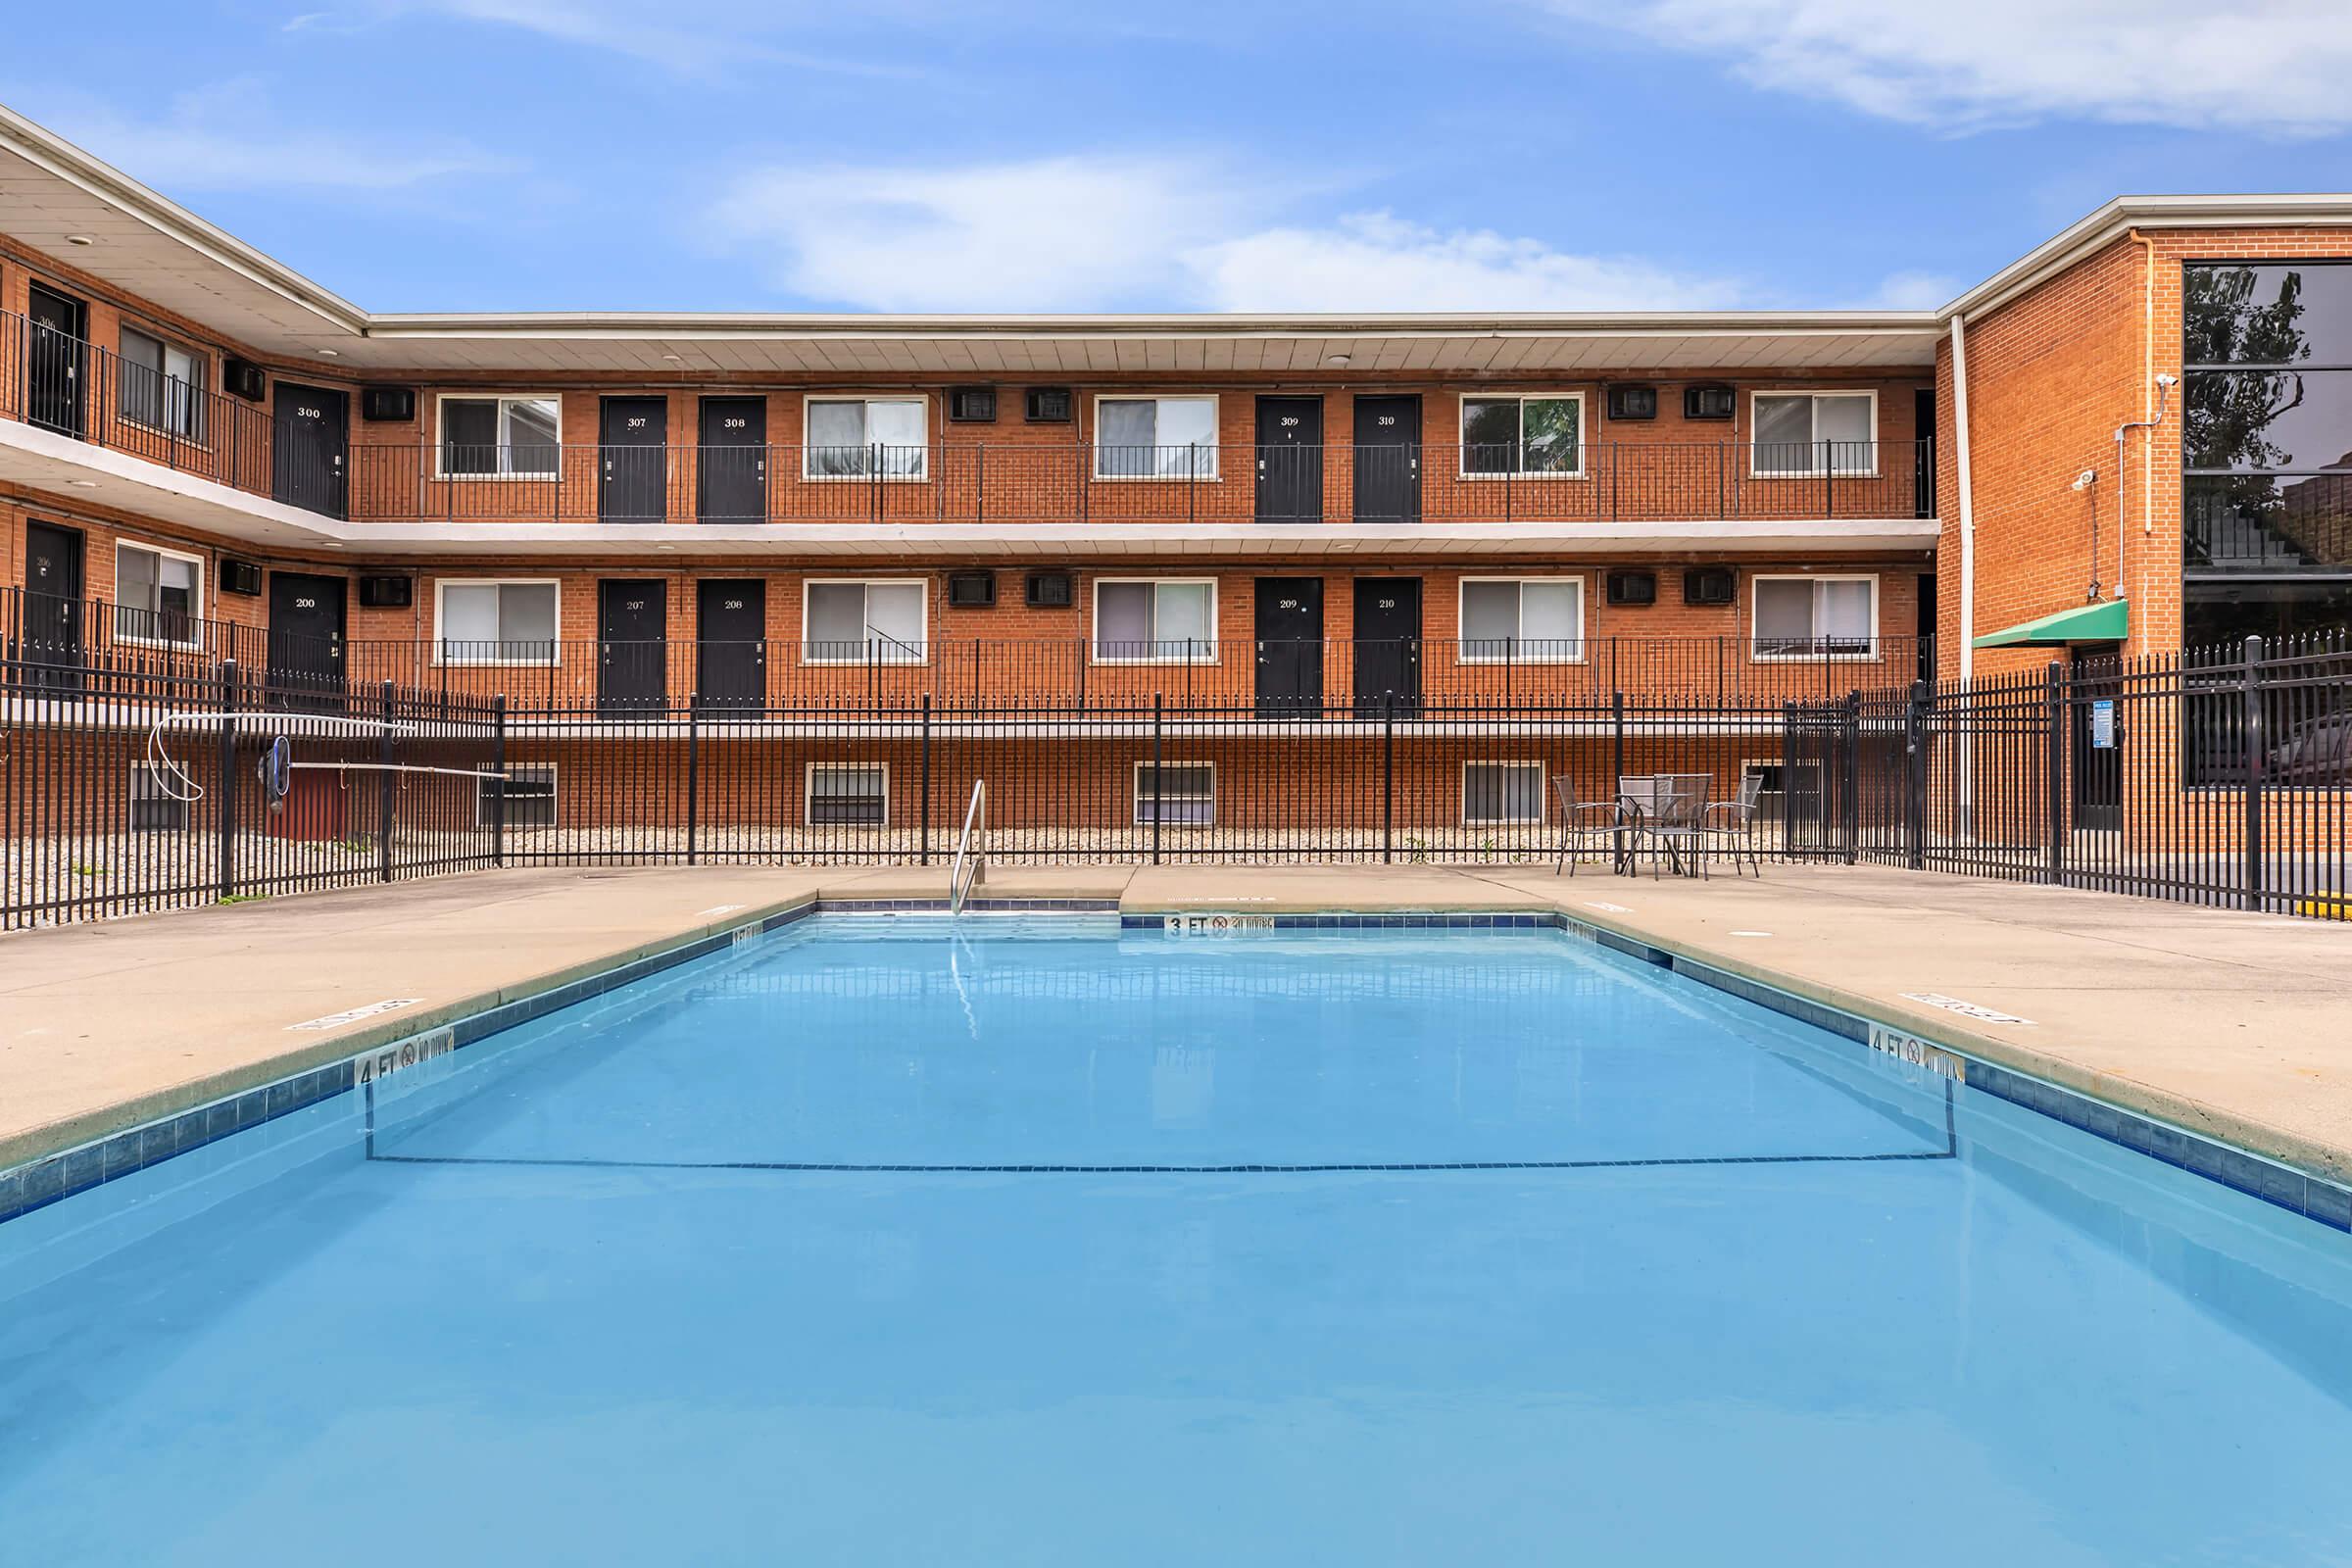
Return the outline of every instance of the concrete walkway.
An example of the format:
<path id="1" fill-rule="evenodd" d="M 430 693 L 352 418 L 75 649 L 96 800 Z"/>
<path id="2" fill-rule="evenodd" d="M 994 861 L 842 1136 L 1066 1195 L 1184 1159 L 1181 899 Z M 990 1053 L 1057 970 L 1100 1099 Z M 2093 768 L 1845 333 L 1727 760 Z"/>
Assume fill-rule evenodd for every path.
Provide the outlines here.
<path id="1" fill-rule="evenodd" d="M 993 869 L 980 897 L 1117 899 L 1125 910 L 1563 909 L 1573 916 L 2177 1122 L 2341 1181 L 2352 1176 L 2352 925 L 2260 917 L 2078 892 L 1862 867 L 1768 866 L 1764 877 L 1701 882 L 1618 878 L 1590 866 L 1574 879 L 1523 868 L 1073 867 Z M 945 870 L 727 867 L 514 870 L 0 936 L 0 1167 L 250 1087 L 806 901 L 944 897 Z M 402 1008 L 318 1030 L 291 1026 L 396 998 Z M 1934 995 L 1972 1005 L 1966 1013 L 1918 999 Z"/>

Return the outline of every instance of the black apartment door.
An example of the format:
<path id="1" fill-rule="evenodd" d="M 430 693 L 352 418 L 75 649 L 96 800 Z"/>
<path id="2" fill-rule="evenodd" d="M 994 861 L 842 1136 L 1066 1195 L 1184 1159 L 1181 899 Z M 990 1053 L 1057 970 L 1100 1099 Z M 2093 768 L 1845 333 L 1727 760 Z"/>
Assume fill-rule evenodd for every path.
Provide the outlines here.
<path id="1" fill-rule="evenodd" d="M 1411 578 L 1358 578 L 1353 585 L 1354 705 L 1358 716 L 1378 716 L 1391 708 L 1398 717 L 1418 713 L 1421 695 L 1422 618 L 1422 580 Z"/>
<path id="2" fill-rule="evenodd" d="M 345 671 L 346 583 L 340 578 L 272 570 L 270 580 L 267 687 L 285 702 L 307 706 L 329 703 L 341 695 Z"/>
<path id="3" fill-rule="evenodd" d="M 280 502 L 338 518 L 347 514 L 348 400 L 343 392 L 280 382 L 275 387 L 273 430 L 273 497 Z"/>
<path id="4" fill-rule="evenodd" d="M 47 687 L 74 687 L 83 662 L 83 600 L 85 542 L 82 533 L 46 522 L 27 521 L 25 535 L 25 586 L 19 610 L 21 623 L 5 628 L 12 654 L 20 650 L 32 685 Z"/>
<path id="5" fill-rule="evenodd" d="M 1322 404 L 1320 398 L 1259 397 L 1256 407 L 1256 521 L 1280 523 L 1318 522 L 1322 515 Z"/>
<path id="6" fill-rule="evenodd" d="M 698 585 L 698 636 L 697 690 L 703 708 L 755 709 L 764 705 L 765 602 L 764 583 L 755 579 L 710 579 Z"/>
<path id="7" fill-rule="evenodd" d="M 1420 518 L 1420 463 L 1421 402 L 1417 396 L 1358 398 L 1354 402 L 1353 516 L 1357 522 L 1418 522 Z"/>
<path id="8" fill-rule="evenodd" d="M 614 580 L 600 581 L 599 710 L 608 714 L 662 709 L 666 706 L 666 584 L 660 580 Z"/>
<path id="9" fill-rule="evenodd" d="M 607 398 L 602 401 L 601 453 L 603 474 L 599 516 L 609 522 L 657 522 L 666 520 L 666 401 L 660 398 Z"/>
<path id="10" fill-rule="evenodd" d="M 2120 644 L 2104 643 L 2072 648 L 2074 827 L 2085 830 L 2118 830 L 2122 827 L 2125 728 L 2122 698 Z"/>
<path id="11" fill-rule="evenodd" d="M 1256 710 L 1260 717 L 1318 716 L 1321 710 L 1323 596 L 1321 579 L 1308 577 L 1268 577 L 1255 581 Z"/>
<path id="12" fill-rule="evenodd" d="M 83 387 L 87 372 L 86 307 L 83 302 L 36 283 L 29 286 L 27 313 L 25 416 L 32 424 L 79 438 L 85 432 Z"/>
<path id="13" fill-rule="evenodd" d="M 767 506 L 766 456 L 766 404 L 762 398 L 704 398 L 700 408 L 698 519 L 704 522 L 757 522 L 765 520 Z"/>

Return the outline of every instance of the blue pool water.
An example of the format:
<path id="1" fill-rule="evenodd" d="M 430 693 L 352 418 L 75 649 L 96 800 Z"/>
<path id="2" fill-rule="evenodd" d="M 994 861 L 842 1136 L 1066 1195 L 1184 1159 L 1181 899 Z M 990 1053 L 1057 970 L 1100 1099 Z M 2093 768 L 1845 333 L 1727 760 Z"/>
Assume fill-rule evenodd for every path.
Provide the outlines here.
<path id="1" fill-rule="evenodd" d="M 674 970 L 0 1226 L 0 1562 L 1297 1563 L 2286 1564 L 2352 1561 L 2352 1239 L 1780 1016 L 1558 933 L 1395 932 L 1197 940 L 989 926 L 970 940 L 829 916 Z"/>

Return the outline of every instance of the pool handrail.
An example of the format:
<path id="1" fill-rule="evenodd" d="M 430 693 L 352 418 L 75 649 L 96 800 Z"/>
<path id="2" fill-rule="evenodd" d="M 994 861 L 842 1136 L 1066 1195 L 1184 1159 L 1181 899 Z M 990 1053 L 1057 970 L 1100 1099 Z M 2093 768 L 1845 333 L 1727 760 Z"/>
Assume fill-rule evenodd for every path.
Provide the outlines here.
<path id="1" fill-rule="evenodd" d="M 986 806 L 985 779 L 976 779 L 951 870 L 949 904 L 951 916 L 959 915 L 972 887 L 984 879 L 986 845 Z M 966 876 L 967 857 L 970 870 Z"/>

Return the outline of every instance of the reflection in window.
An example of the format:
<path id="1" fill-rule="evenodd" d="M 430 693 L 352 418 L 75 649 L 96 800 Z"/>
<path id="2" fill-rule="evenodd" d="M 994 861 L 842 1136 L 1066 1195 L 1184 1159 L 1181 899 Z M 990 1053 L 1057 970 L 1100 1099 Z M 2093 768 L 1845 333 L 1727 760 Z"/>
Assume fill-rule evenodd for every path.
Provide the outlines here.
<path id="1" fill-rule="evenodd" d="M 812 399 L 808 402 L 804 476 L 810 479 L 865 477 L 877 474 L 886 479 L 920 480 L 927 474 L 926 403 L 920 399 Z"/>
<path id="2" fill-rule="evenodd" d="M 2184 358 L 2187 365 L 2352 365 L 2352 266 L 2302 263 L 2289 265 L 2192 266 L 2184 270 Z"/>
<path id="3" fill-rule="evenodd" d="M 551 397 L 446 397 L 441 402 L 441 470 L 445 475 L 549 477 L 559 472 L 559 401 Z"/>
<path id="4" fill-rule="evenodd" d="M 2190 475 L 2184 482 L 2185 562 L 2190 569 L 2294 571 L 2322 568 L 2352 569 L 2352 473 L 2300 475 Z"/>
<path id="5" fill-rule="evenodd" d="M 1875 399 L 1868 393 L 1831 394 L 1759 394 L 1753 399 L 1754 444 L 1753 473 L 1765 476 L 1817 476 L 1821 474 L 1866 474 L 1875 470 Z"/>
<path id="6" fill-rule="evenodd" d="M 2187 374 L 2184 464 L 2190 469 L 2304 470 L 2352 466 L 2352 371 L 2203 371 Z"/>
<path id="7" fill-rule="evenodd" d="M 1581 426 L 1582 398 L 1576 395 L 1465 398 L 1462 403 L 1462 470 L 1465 474 L 1576 476 L 1582 472 Z"/>
<path id="8" fill-rule="evenodd" d="M 1217 478 L 1217 400 L 1213 397 L 1102 398 L 1099 402 L 1095 474 L 1101 478 Z"/>

